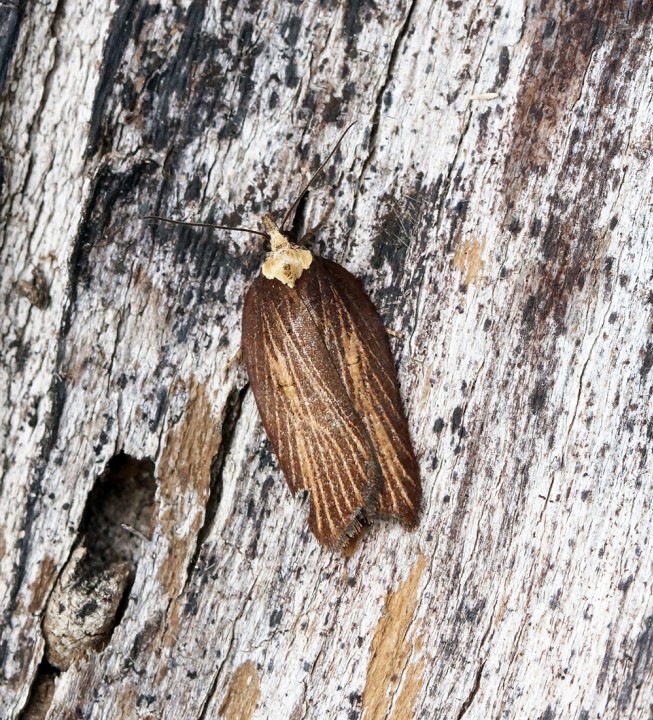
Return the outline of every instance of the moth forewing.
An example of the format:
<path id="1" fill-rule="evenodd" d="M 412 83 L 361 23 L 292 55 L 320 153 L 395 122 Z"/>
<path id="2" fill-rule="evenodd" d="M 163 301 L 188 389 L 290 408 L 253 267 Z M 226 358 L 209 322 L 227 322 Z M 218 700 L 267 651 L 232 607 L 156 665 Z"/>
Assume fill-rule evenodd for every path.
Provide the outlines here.
<path id="1" fill-rule="evenodd" d="M 327 260 L 323 260 L 328 282 L 322 288 L 323 293 L 331 292 L 329 301 L 316 306 L 322 310 L 323 316 L 316 320 L 332 331 L 326 335 L 330 354 L 339 364 L 347 393 L 367 433 L 383 478 L 377 502 L 379 515 L 397 518 L 411 528 L 417 521 L 421 495 L 419 473 L 402 404 L 395 368 L 387 332 L 375 308 L 358 280 L 342 266 Z M 331 314 L 331 308 L 337 308 L 337 312 Z"/>

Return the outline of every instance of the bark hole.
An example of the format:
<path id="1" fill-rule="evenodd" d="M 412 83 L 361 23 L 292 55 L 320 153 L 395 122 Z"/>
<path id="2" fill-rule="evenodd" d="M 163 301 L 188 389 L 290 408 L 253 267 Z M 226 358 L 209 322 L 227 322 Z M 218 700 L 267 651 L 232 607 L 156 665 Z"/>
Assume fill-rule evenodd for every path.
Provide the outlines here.
<path id="1" fill-rule="evenodd" d="M 108 643 L 112 633 L 122 617 L 139 560 L 147 545 L 155 515 L 155 490 L 154 464 L 150 459 L 139 460 L 120 452 L 110 460 L 89 494 L 79 529 L 79 541 L 57 581 L 47 606 L 43 623 L 47 660 L 56 668 L 64 670 L 91 651 L 98 651 Z"/>
<path id="2" fill-rule="evenodd" d="M 80 527 L 81 542 L 88 550 L 91 561 L 103 567 L 119 562 L 129 563 L 131 573 L 135 570 L 144 548 L 144 543 L 150 538 L 154 516 L 156 484 L 153 461 L 149 459 L 140 460 L 121 452 L 110 459 L 105 470 L 99 477 L 89 495 Z"/>
<path id="3" fill-rule="evenodd" d="M 32 684 L 28 700 L 23 710 L 19 716 L 20 720 L 43 720 L 46 716 L 50 707 L 54 693 L 56 679 L 59 675 L 59 671 L 44 659 L 40 664 L 38 668 Z"/>

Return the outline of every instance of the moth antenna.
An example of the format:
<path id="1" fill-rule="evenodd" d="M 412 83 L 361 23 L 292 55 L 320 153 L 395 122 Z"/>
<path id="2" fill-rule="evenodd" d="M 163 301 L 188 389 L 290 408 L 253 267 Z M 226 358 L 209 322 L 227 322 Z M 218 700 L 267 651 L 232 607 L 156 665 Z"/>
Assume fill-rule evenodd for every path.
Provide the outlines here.
<path id="1" fill-rule="evenodd" d="M 154 220 L 176 225 L 181 225 L 216 229 L 232 231 L 245 232 L 267 238 L 268 236 L 266 233 L 248 228 L 221 225 L 208 223 L 185 221 L 181 221 L 154 215 L 145 215 L 142 219 L 150 220 Z"/>
<path id="2" fill-rule="evenodd" d="M 284 216 L 280 226 L 281 231 L 283 231 L 284 227 L 290 216 L 298 204 L 315 179 L 317 177 L 334 154 L 347 133 L 357 123 L 354 121 L 344 130 L 336 142 L 334 146 L 328 155 L 301 190 L 295 200 L 289 208 Z"/>

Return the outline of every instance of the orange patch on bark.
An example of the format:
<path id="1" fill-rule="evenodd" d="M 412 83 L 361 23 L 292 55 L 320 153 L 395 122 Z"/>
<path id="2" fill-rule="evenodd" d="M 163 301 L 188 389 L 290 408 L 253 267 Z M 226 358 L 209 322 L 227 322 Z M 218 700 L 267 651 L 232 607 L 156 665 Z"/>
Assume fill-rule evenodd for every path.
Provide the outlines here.
<path id="1" fill-rule="evenodd" d="M 159 581 L 170 598 L 179 594 L 185 576 L 188 559 L 194 550 L 196 538 L 204 519 L 204 509 L 209 496 L 211 462 L 220 445 L 221 437 L 218 419 L 214 417 L 205 387 L 192 378 L 189 389 L 189 398 L 182 422 L 168 432 L 157 472 L 160 481 L 161 509 L 159 520 L 162 532 L 169 538 L 169 551 L 158 572 Z M 193 512 L 192 522 L 188 525 L 188 515 Z M 179 534 L 182 527 L 189 531 L 184 534 Z"/>
<path id="2" fill-rule="evenodd" d="M 465 285 L 469 285 L 475 281 L 484 268 L 484 262 L 482 257 L 486 242 L 477 240 L 470 240 L 462 243 L 457 249 L 453 259 L 453 265 L 465 275 L 464 281 Z"/>
<path id="3" fill-rule="evenodd" d="M 393 707 L 389 720 L 405 720 L 411 717 L 416 698 L 423 685 L 424 660 L 418 660 L 420 661 L 411 663 L 406 671 L 399 696 Z"/>
<path id="4" fill-rule="evenodd" d="M 56 575 L 56 570 L 54 560 L 51 556 L 46 555 L 41 561 L 40 569 L 38 577 L 30 584 L 28 589 L 30 596 L 28 610 L 30 614 L 37 614 L 42 610 L 49 595 L 52 589 Z"/>
<path id="5" fill-rule="evenodd" d="M 260 678 L 255 665 L 252 661 L 247 661 L 239 666 L 235 671 L 223 702 L 219 710 L 219 714 L 229 720 L 250 720 L 260 698 Z"/>
<path id="6" fill-rule="evenodd" d="M 362 702 L 364 710 L 364 720 L 380 720 L 388 717 L 390 706 L 401 684 L 401 691 L 394 704 L 391 718 L 395 720 L 412 717 L 412 710 L 415 699 L 423 683 L 423 661 L 409 663 L 410 656 L 414 648 L 419 651 L 420 645 L 411 641 L 407 636 L 419 599 L 418 588 L 426 563 L 425 557 L 420 554 L 407 579 L 395 592 L 388 594 L 383 612 L 377 624 L 371 647 L 371 655 Z"/>

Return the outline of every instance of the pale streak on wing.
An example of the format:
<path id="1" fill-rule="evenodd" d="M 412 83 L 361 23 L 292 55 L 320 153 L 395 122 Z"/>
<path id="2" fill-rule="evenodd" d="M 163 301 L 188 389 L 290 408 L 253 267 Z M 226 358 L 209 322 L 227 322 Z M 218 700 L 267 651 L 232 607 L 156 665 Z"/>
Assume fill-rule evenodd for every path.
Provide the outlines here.
<path id="1" fill-rule="evenodd" d="M 321 378 L 320 368 L 312 362 L 312 355 L 303 351 L 301 342 L 292 334 L 284 335 L 285 348 L 294 355 L 294 367 L 304 367 L 305 373 L 298 377 L 297 387 L 303 389 L 311 389 L 318 390 L 322 394 L 325 407 L 337 409 L 343 426 L 351 431 L 351 421 L 357 418 L 352 412 L 351 401 L 348 397 L 346 405 L 339 401 L 334 390 L 328 382 L 320 382 Z M 349 453 L 345 456 L 340 452 L 341 444 L 333 444 L 341 460 L 346 461 L 353 460 L 360 472 L 365 473 L 365 468 L 361 462 L 360 457 L 369 452 L 369 447 L 356 432 L 343 432 L 342 439 L 347 446 Z M 306 417 L 310 412 L 310 399 L 306 398 L 303 408 L 304 412 L 297 413 L 296 418 Z M 278 313 L 277 318 L 280 324 L 283 323 L 283 317 Z M 278 348 L 279 352 L 283 352 L 283 348 Z M 320 343 L 324 343 L 321 336 Z M 312 324 L 314 320 L 310 318 Z"/>
<path id="2" fill-rule="evenodd" d="M 369 431 L 374 440 L 375 447 L 380 456 L 379 460 L 382 468 L 385 481 L 380 510 L 385 513 L 401 514 L 401 504 L 399 498 L 413 511 L 417 511 L 409 488 L 416 492 L 414 479 L 408 474 L 397 452 L 397 446 L 401 446 L 405 453 L 413 450 L 406 450 L 406 446 L 401 437 L 390 423 L 387 414 L 382 407 L 375 402 L 379 392 L 384 392 L 382 387 L 374 388 L 379 379 L 365 361 L 361 372 L 362 381 L 359 387 L 367 386 L 367 392 L 358 394 L 357 400 L 365 408 L 365 417 L 369 419 Z M 391 507 L 385 506 L 384 496 L 391 499 Z"/>
<path id="3" fill-rule="evenodd" d="M 321 377 L 320 368 L 313 365 L 311 353 L 302 352 L 301 342 L 287 330 L 287 319 L 282 315 L 280 307 L 266 307 L 264 312 L 257 306 L 265 340 L 265 361 L 254 365 L 266 392 L 274 399 L 259 406 L 265 424 L 270 423 L 276 425 L 277 452 L 293 492 L 300 488 L 309 490 L 319 536 L 326 520 L 330 530 L 327 544 L 336 544 L 354 519 L 357 512 L 365 506 L 367 495 L 374 489 L 374 478 L 370 471 L 374 464 L 365 458 L 371 452 L 357 425 L 356 413 L 336 396 L 336 390 Z M 330 411 L 324 420 L 332 422 L 331 432 L 317 434 L 310 421 L 312 401 L 322 405 Z M 294 393 L 285 388 L 282 398 L 272 376 L 292 377 Z"/>
<path id="4" fill-rule="evenodd" d="M 301 474 L 304 486 L 310 491 L 314 500 L 314 508 L 318 526 L 322 526 L 321 518 L 325 519 L 329 526 L 331 536 L 336 537 L 342 534 L 343 528 L 347 526 L 358 507 L 363 504 L 362 494 L 358 493 L 352 498 L 352 485 L 355 481 L 352 475 L 352 468 L 338 442 L 339 437 L 334 437 L 327 433 L 320 438 L 313 423 L 308 423 L 304 426 L 300 419 L 304 416 L 300 410 L 310 407 L 310 400 L 301 390 L 302 384 L 294 394 L 294 404 L 301 409 L 294 415 L 300 420 L 295 425 L 293 436 L 304 446 L 303 437 L 310 443 L 311 453 L 303 453 L 302 464 L 298 469 Z"/>
<path id="5" fill-rule="evenodd" d="M 361 382 L 356 384 L 357 388 L 368 387 L 367 393 L 358 393 L 357 402 L 364 404 L 367 409 L 365 416 L 370 418 L 371 432 L 376 441 L 375 446 L 384 458 L 381 464 L 385 475 L 391 474 L 398 482 L 387 482 L 384 489 L 395 499 L 399 494 L 410 507 L 414 509 L 414 503 L 405 485 L 414 486 L 414 481 L 407 473 L 404 466 L 399 460 L 395 448 L 397 443 L 401 445 L 404 452 L 410 452 L 406 447 L 405 443 L 389 422 L 387 414 L 382 411 L 375 401 L 384 390 L 377 375 L 371 367 L 368 361 L 369 355 L 364 355 L 360 370 Z"/>
<path id="6" fill-rule="evenodd" d="M 419 501 L 421 492 L 418 482 L 416 466 L 398 391 L 394 366 L 383 326 L 368 298 L 363 296 L 369 308 L 364 308 L 363 298 L 347 301 L 348 288 L 340 285 L 338 275 L 346 274 L 345 279 L 350 284 L 357 281 L 340 266 L 335 266 L 336 275 L 327 286 L 320 282 L 320 298 L 329 293 L 329 302 L 322 308 L 314 308 L 318 314 L 328 308 L 329 322 L 321 322 L 323 318 L 316 319 L 327 329 L 329 336 L 327 341 L 337 363 L 352 401 L 370 437 L 384 477 L 384 485 L 380 497 L 381 513 L 406 517 L 402 504 L 413 516 L 418 511 L 414 497 Z M 351 365 L 347 356 L 353 347 L 358 347 L 359 364 Z M 361 287 L 355 294 L 364 294 Z M 388 370 L 384 365 L 382 358 L 387 362 Z"/>
<path id="7" fill-rule="evenodd" d="M 305 408 L 300 403 L 296 388 L 301 381 L 284 363 L 283 371 L 280 364 L 289 352 L 295 355 L 295 349 L 280 346 L 278 340 L 279 334 L 274 332 L 269 316 L 262 316 L 262 321 L 266 329 L 267 341 L 266 346 L 270 375 L 266 377 L 266 381 L 275 385 L 275 377 L 280 377 L 284 374 L 293 378 L 295 392 L 291 393 L 285 388 L 275 387 L 277 394 L 282 389 L 284 400 L 272 404 L 275 426 L 280 429 L 284 420 L 285 432 L 277 432 L 278 442 L 283 445 L 278 448 L 278 454 L 281 458 L 285 457 L 284 449 L 288 454 L 288 465 L 285 469 L 286 479 L 293 494 L 300 489 L 308 490 L 312 495 L 311 499 L 316 508 L 316 520 L 319 530 L 322 531 L 324 514 L 320 511 L 326 504 L 322 483 L 311 481 L 308 469 L 313 467 L 314 460 L 307 448 L 307 439 L 310 445 L 316 445 L 307 436 L 310 432 L 310 424 L 306 421 L 303 428 L 295 428 L 296 424 L 305 416 Z M 330 527 L 333 533 L 333 525 L 327 516 Z M 277 319 L 281 322 L 281 318 L 277 315 Z M 295 363 L 290 362 L 290 368 Z M 268 348 L 273 351 L 268 353 Z"/>
<path id="8" fill-rule="evenodd" d="M 316 368 L 309 366 L 303 353 L 291 335 L 283 336 L 284 345 L 280 347 L 273 337 L 269 342 L 275 351 L 270 362 L 270 369 L 280 377 L 289 376 L 293 377 L 292 392 L 283 387 L 285 398 L 289 405 L 289 412 L 283 413 L 294 424 L 297 437 L 302 437 L 307 434 L 313 436 L 311 446 L 317 449 L 324 459 L 323 450 L 331 454 L 335 449 L 337 457 L 332 456 L 333 462 L 345 463 L 346 458 L 341 450 L 340 445 L 329 443 L 322 447 L 312 429 L 312 423 L 304 421 L 310 416 L 310 398 L 306 397 L 304 390 L 310 388 L 315 391 L 329 393 L 326 406 L 337 407 L 334 401 L 329 386 L 315 381 L 319 375 Z M 315 463 L 306 455 L 303 463 L 296 468 L 299 476 L 303 475 L 301 469 Z M 293 355 L 292 362 L 288 364 L 278 362 L 277 358 L 287 357 Z M 307 372 L 300 374 L 293 373 L 292 368 L 300 368 L 303 366 Z M 364 469 L 354 454 L 354 459 L 360 471 Z M 344 497 L 345 489 L 341 484 L 341 489 Z M 348 440 L 347 433 L 344 440 Z M 302 489 L 311 489 L 306 486 Z M 312 380 L 307 380 L 307 375 Z M 280 323 L 282 318 L 278 316 Z"/>
<path id="9" fill-rule="evenodd" d="M 370 325 L 368 318 L 363 315 L 357 318 L 357 323 L 351 323 L 351 314 L 345 314 L 341 308 L 338 316 L 350 318 L 349 328 L 342 322 L 339 335 L 344 336 L 348 331 L 355 339 L 356 343 L 360 349 L 361 359 L 361 368 L 368 372 L 359 372 L 357 378 L 350 372 L 352 383 L 356 389 L 358 399 L 365 402 L 368 410 L 374 419 L 384 426 L 388 416 L 378 405 L 374 404 L 374 399 L 384 396 L 388 397 L 396 413 L 403 415 L 403 409 L 399 403 L 394 402 L 389 396 L 388 390 L 395 387 L 397 381 L 395 373 L 391 375 L 387 372 L 381 363 L 377 361 L 373 369 L 371 363 L 383 349 L 377 339 L 377 327 Z M 408 453 L 412 452 L 412 448 L 390 424 L 390 430 L 388 437 L 392 436 L 392 443 L 399 444 L 404 452 Z M 364 325 L 366 332 L 364 341 L 359 327 Z M 340 307 L 342 299 L 335 292 L 336 302 Z M 342 369 L 347 370 L 346 362 Z"/>
<path id="10" fill-rule="evenodd" d="M 258 341 L 246 355 L 250 365 L 250 381 L 260 383 L 260 388 L 256 395 L 257 404 L 264 424 L 268 429 L 268 434 L 274 446 L 274 437 L 277 438 L 276 453 L 281 462 L 288 452 L 287 460 L 288 466 L 284 467 L 286 480 L 293 494 L 303 487 L 303 483 L 296 481 L 301 479 L 301 474 L 295 475 L 295 467 L 301 468 L 302 464 L 308 465 L 309 455 L 306 450 L 306 439 L 303 433 L 295 435 L 291 432 L 293 413 L 286 412 L 282 402 L 278 402 L 278 389 L 270 371 L 271 362 L 277 357 L 283 357 L 275 342 L 276 333 L 266 318 L 265 309 L 257 293 L 252 293 L 246 300 L 250 319 L 254 322 L 256 329 L 254 336 Z M 323 515 L 320 511 L 316 516 L 318 530 L 322 532 L 323 522 Z M 276 432 L 270 433 L 276 427 Z M 270 352 L 271 347 L 275 352 Z"/>

